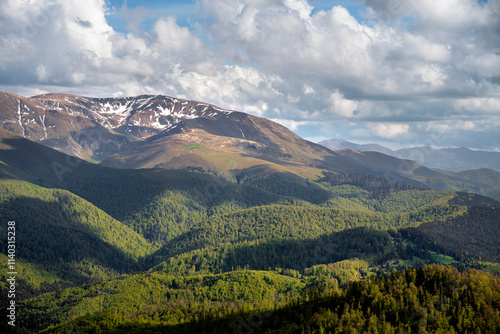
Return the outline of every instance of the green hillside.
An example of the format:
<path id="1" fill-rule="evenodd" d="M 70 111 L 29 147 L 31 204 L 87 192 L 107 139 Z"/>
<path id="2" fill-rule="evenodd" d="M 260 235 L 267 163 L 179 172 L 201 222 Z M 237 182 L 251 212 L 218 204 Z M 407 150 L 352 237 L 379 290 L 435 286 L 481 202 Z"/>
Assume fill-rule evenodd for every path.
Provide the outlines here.
<path id="1" fill-rule="evenodd" d="M 179 275 L 188 275 L 198 273 L 214 273 L 230 271 L 240 268 L 246 268 L 258 270 L 267 270 L 271 268 L 281 268 L 290 269 L 303 273 L 309 267 L 321 264 L 326 264 L 353 258 L 360 258 L 375 266 L 382 264 L 394 257 L 394 252 L 391 242 L 391 235 L 386 231 L 378 231 L 366 228 L 356 228 L 328 234 L 317 238 L 264 240 L 245 241 L 231 243 L 227 242 L 212 246 L 197 248 L 189 251 L 168 253 L 167 247 L 163 247 L 160 251 L 151 256 L 151 266 L 161 261 L 153 270 L 165 273 Z"/>
<path id="2" fill-rule="evenodd" d="M 125 224 L 131 227 L 151 241 L 161 244 L 185 231 L 195 222 L 205 219 L 210 215 L 220 211 L 224 212 L 261 205 L 276 203 L 288 200 L 279 196 L 251 186 L 242 186 L 212 175 L 182 170 L 117 170 L 112 173 L 104 172 L 83 178 L 67 179 L 66 188 L 91 202 Z"/>
<path id="3" fill-rule="evenodd" d="M 101 327 L 104 333 L 155 333 L 159 332 L 176 333 L 326 333 L 330 332 L 405 333 L 423 332 L 432 333 L 495 333 L 500 327 L 500 277 L 474 270 L 461 273 L 452 267 L 430 266 L 393 273 L 386 278 L 381 277 L 360 281 L 353 281 L 345 288 L 310 288 L 298 294 L 303 286 L 300 280 L 279 278 L 274 274 L 244 271 L 216 276 L 193 276 L 179 281 L 175 278 L 152 275 L 127 278 L 121 282 L 112 282 L 98 288 L 110 287 L 105 309 L 101 317 Z M 43 333 L 64 333 L 74 331 L 81 333 L 94 333 L 98 327 L 98 297 L 93 285 L 90 289 L 73 290 L 64 295 L 70 306 L 72 297 L 78 302 L 85 301 L 83 315 L 78 314 L 79 306 L 69 309 L 66 314 L 76 314 L 67 323 L 47 329 Z M 134 291 L 139 297 L 139 292 L 152 288 L 155 293 L 146 295 L 134 302 L 130 299 L 121 297 L 118 303 L 125 300 L 125 304 L 111 306 L 125 284 L 131 282 L 133 287 L 125 289 Z M 31 304 L 52 305 L 61 299 L 48 295 L 34 300 Z M 276 295 L 278 291 L 289 296 L 294 293 L 293 297 L 281 303 Z M 172 304 L 185 288 L 185 303 Z M 239 293 L 241 284 L 249 288 L 243 294 Z M 247 301 L 259 299 L 259 304 L 254 306 Z M 219 302 L 227 299 L 231 301 L 225 304 Z M 186 305 L 190 305 L 190 311 L 186 312 Z"/>
<path id="4" fill-rule="evenodd" d="M 44 188 L 20 181 L 0 181 L 0 221 L 16 221 L 16 240 L 17 248 L 16 257 L 34 265 L 39 265 L 65 280 L 84 282 L 89 279 L 98 279 L 104 275 L 137 267 L 137 259 L 154 251 L 154 247 L 141 236 L 87 201 L 65 190 Z M 1 238 L 0 243 L 1 250 L 6 251 L 6 238 Z M 0 232 L 7 236 L 7 225 L 1 225 Z"/>
<path id="5" fill-rule="evenodd" d="M 415 212 L 399 214 L 391 214 L 344 210 L 325 208 L 272 205 L 248 209 L 226 214 L 213 215 L 205 221 L 196 224 L 187 232 L 167 242 L 159 251 L 154 254 L 155 258 L 167 257 L 189 251 L 222 244 L 230 244 L 254 241 L 264 242 L 281 239 L 288 240 L 307 240 L 312 239 L 335 232 L 360 227 L 368 227 L 379 230 L 406 227 L 419 224 L 425 221 L 431 221 L 459 215 L 465 212 L 464 207 L 446 206 L 431 206 Z"/>
<path id="6" fill-rule="evenodd" d="M 500 234 L 500 207 L 471 207 L 465 215 L 448 219 L 445 221 L 425 223 L 415 228 L 405 229 L 401 231 L 405 237 L 421 248 L 425 248 L 443 253 L 464 261 L 471 259 L 500 263 L 500 243 L 498 242 Z"/>
<path id="7" fill-rule="evenodd" d="M 461 273 L 439 266 L 398 273 L 390 272 L 432 263 L 452 264 L 463 271 L 474 267 L 500 273 L 500 263 L 498 243 L 500 202 L 488 197 L 466 193 L 424 188 L 425 182 L 445 182 L 438 189 L 477 187 L 470 191 L 487 193 L 496 189 L 495 174 L 487 170 L 449 175 L 443 179 L 439 173 L 416 165 L 411 185 L 374 175 L 360 173 L 370 166 L 367 153 L 361 157 L 364 167 L 356 173 L 329 170 L 308 179 L 293 173 L 264 166 L 250 166 L 240 173 L 218 175 L 216 169 L 209 172 L 195 166 L 180 170 L 150 169 L 131 170 L 106 168 L 75 159 L 22 138 L 0 131 L 0 221 L 16 221 L 16 254 L 18 318 L 19 332 L 65 332 L 94 333 L 98 330 L 99 288 L 101 292 L 102 328 L 106 333 L 137 332 L 208 333 L 212 332 L 315 333 L 356 330 L 360 332 L 491 332 L 492 327 L 483 320 L 490 315 L 494 325 L 498 302 L 498 277 L 473 271 Z M 456 307 L 445 301 L 443 310 L 437 310 L 439 293 L 436 287 L 450 283 L 468 293 Z M 7 238 L 0 238 L 1 260 L 0 294 L 6 294 Z M 358 157 L 354 152 L 343 152 L 330 163 L 354 163 Z M 382 173 L 386 162 L 382 155 L 372 155 L 377 158 L 375 166 Z M 391 159 L 392 176 L 398 166 L 398 159 Z M 7 224 L 1 224 L 0 234 L 7 235 Z M 0 306 L 5 310 L 8 300 L 2 297 Z M 484 283 L 475 286 L 469 276 Z M 3 322 L 1 331 L 9 329 Z M 352 160 L 341 160 L 343 154 Z"/>
<path id="8" fill-rule="evenodd" d="M 96 317 L 99 307 L 99 296 L 97 289 L 101 292 L 103 316 L 102 326 L 104 330 L 128 319 L 157 319 L 163 323 L 175 325 L 183 322 L 197 320 L 202 314 L 217 313 L 224 315 L 230 314 L 232 308 L 244 308 L 248 310 L 261 307 L 264 300 L 270 308 L 276 303 L 283 303 L 289 297 L 301 292 L 306 285 L 301 280 L 271 272 L 247 271 L 238 271 L 216 275 L 190 276 L 186 277 L 172 276 L 155 273 L 122 276 L 113 280 L 77 288 L 71 288 L 61 292 L 49 293 L 24 302 L 20 321 L 23 326 L 39 330 L 64 321 L 69 321 L 68 325 L 59 329 L 63 332 L 71 331 L 73 327 L 77 332 L 96 331 Z M 40 308 L 46 312 L 40 314 Z"/>
<path id="9" fill-rule="evenodd" d="M 332 209 L 367 212 L 362 220 L 379 220 L 384 228 L 399 226 L 413 222 L 430 220 L 448 215 L 456 209 L 449 207 L 448 203 L 455 195 L 451 192 L 439 191 L 389 185 L 375 190 L 362 184 L 354 185 L 330 185 L 324 182 L 314 183 L 298 177 L 285 174 L 273 174 L 269 177 L 252 176 L 250 181 L 244 179 L 236 183 L 209 174 L 177 170 L 120 170 L 112 173 L 104 172 L 81 179 L 68 179 L 66 188 L 91 202 L 125 224 L 131 227 L 150 241 L 160 245 L 208 220 L 213 216 L 235 213 L 241 210 L 257 208 L 265 205 L 268 210 L 260 215 L 271 214 L 268 205 L 294 206 L 299 210 L 311 210 L 300 215 L 303 225 L 308 223 L 307 214 L 320 216 L 310 218 L 315 222 Z M 347 223 L 345 227 L 356 227 L 364 224 L 354 222 Z M 285 214 L 284 208 L 272 215 Z M 286 219 L 280 219 L 286 222 L 293 213 L 288 213 Z M 419 212 L 424 216 L 414 217 Z M 387 216 L 379 213 L 392 214 Z"/>

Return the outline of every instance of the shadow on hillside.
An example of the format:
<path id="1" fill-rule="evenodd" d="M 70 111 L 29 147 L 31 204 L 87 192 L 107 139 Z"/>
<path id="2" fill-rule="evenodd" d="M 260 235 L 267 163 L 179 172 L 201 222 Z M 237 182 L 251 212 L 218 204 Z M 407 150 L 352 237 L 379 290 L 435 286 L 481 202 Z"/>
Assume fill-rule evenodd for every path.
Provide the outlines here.
<path id="1" fill-rule="evenodd" d="M 137 262 L 132 259 L 123 251 L 104 241 L 98 236 L 98 232 L 79 220 L 81 216 L 88 217 L 95 212 L 84 211 L 78 212 L 76 208 L 64 209 L 62 201 L 45 201 L 37 198 L 25 197 L 20 197 L 15 199 L 3 201 L 0 206 L 0 219 L 4 222 L 15 220 L 16 255 L 16 259 L 22 259 L 27 262 L 43 265 L 46 269 L 57 272 L 59 277 L 77 283 L 89 282 L 89 274 L 102 274 L 102 268 L 98 268 L 99 265 L 111 272 L 117 273 L 134 271 L 139 269 Z M 1 238 L 0 243 L 2 249 L 6 250 L 6 238 Z M 89 263 L 87 268 L 75 265 L 81 262 Z"/>
<path id="2" fill-rule="evenodd" d="M 353 258 L 367 259 L 371 265 L 378 265 L 385 262 L 393 256 L 389 233 L 385 231 L 379 231 L 365 227 L 358 227 L 321 236 L 316 238 L 304 239 L 283 239 L 246 241 L 227 247 L 222 254 L 218 251 L 209 247 L 210 242 L 203 243 L 200 239 L 195 245 L 189 246 L 189 234 L 178 237 L 149 257 L 151 267 L 160 263 L 171 257 L 180 255 L 188 268 L 194 265 L 199 270 L 212 270 L 231 271 L 237 268 L 249 268 L 253 270 L 267 270 L 277 268 L 287 268 L 302 271 L 306 268 L 319 264 L 332 263 Z M 224 263 L 220 268 L 203 268 L 204 264 Z M 169 247 L 182 242 L 187 244 L 183 247 Z M 175 272 L 177 268 L 170 268 Z"/>
<path id="3" fill-rule="evenodd" d="M 15 168 L 19 172 L 27 173 L 33 179 L 39 181 L 43 180 L 47 184 L 52 186 L 62 188 L 67 178 L 83 177 L 87 174 L 99 172 L 104 168 L 85 161 L 23 138 L 4 138 L 1 143 L 4 149 L 0 149 L 0 160 L 8 166 Z M 8 168 L 4 165 L 2 169 Z"/>
<path id="4" fill-rule="evenodd" d="M 207 208 L 220 205 L 229 202 L 233 202 L 245 207 L 271 204 L 279 200 L 277 196 L 263 190 L 235 184 L 213 175 L 181 170 L 142 169 L 140 170 L 111 170 L 96 176 L 83 179 L 74 179 L 69 181 L 67 189 L 91 202 L 118 220 L 124 220 L 134 214 L 142 211 L 150 205 L 156 206 L 155 201 L 161 202 L 166 192 L 173 192 L 173 196 L 182 196 L 188 199 L 187 203 L 179 201 L 179 205 L 188 205 L 192 210 L 203 207 Z"/>
<path id="5" fill-rule="evenodd" d="M 318 205 L 322 204 L 330 200 L 335 194 L 322 188 L 318 185 L 290 172 L 280 172 L 273 170 L 265 165 L 260 165 L 242 171 L 237 177 L 238 182 L 241 184 L 254 186 L 278 195 L 296 198 Z"/>
<path id="6" fill-rule="evenodd" d="M 183 192 L 195 201 L 207 207 L 217 205 L 235 199 L 250 205 L 266 204 L 269 198 L 261 193 L 256 195 L 236 189 L 234 184 L 212 175 L 191 172 L 183 170 L 144 169 L 135 170 L 115 169 L 92 164 L 44 146 L 22 138 L 5 138 L 2 142 L 5 148 L 0 151 L 0 161 L 6 164 L 0 166 L 0 177 L 7 179 L 21 179 L 45 187 L 51 188 L 66 189 L 94 204 L 115 218 L 121 220 L 141 211 L 148 205 L 167 191 Z"/>

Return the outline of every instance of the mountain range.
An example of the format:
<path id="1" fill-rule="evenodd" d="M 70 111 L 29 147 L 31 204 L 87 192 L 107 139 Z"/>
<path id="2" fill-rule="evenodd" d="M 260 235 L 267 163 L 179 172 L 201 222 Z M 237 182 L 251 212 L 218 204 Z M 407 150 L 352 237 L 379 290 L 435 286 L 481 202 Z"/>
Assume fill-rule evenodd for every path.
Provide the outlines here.
<path id="1" fill-rule="evenodd" d="M 500 171 L 500 152 L 496 152 L 476 150 L 471 150 L 463 147 L 459 148 L 441 148 L 437 149 L 428 146 L 407 148 L 400 149 L 395 151 L 383 146 L 376 144 L 365 144 L 361 145 L 341 139 L 328 139 L 318 143 L 332 150 L 353 149 L 362 152 L 372 151 L 381 153 L 401 159 L 408 159 L 416 161 L 428 167 L 458 172 L 468 170 L 488 168 Z"/>
<path id="2" fill-rule="evenodd" d="M 350 148 L 335 150 L 305 140 L 273 121 L 199 102 L 160 96 L 99 99 L 63 94 L 49 94 L 28 98 L 0 92 L 0 221 L 15 221 L 15 264 L 11 264 L 7 238 L 0 238 L 0 295 L 8 296 L 7 264 L 16 269 L 16 331 L 52 333 L 125 333 L 193 333 L 248 332 L 261 333 L 350 331 L 389 332 L 421 332 L 426 331 L 493 332 L 500 327 L 498 276 L 468 269 L 480 269 L 500 274 L 499 242 L 500 172 L 486 168 L 456 172 L 433 169 L 412 160 L 398 158 L 372 150 L 364 152 Z M 10 300 L 0 297 L 0 310 L 6 312 Z M 420 267 L 430 263 L 453 264 L 454 268 L 440 266 Z M 12 332 L 12 327 L 2 321 L 0 332 Z M 0 224 L 0 235 L 8 235 L 7 224 Z"/>
<path id="3" fill-rule="evenodd" d="M 241 178 L 259 174 L 289 173 L 312 181 L 321 176 L 324 170 L 373 174 L 423 187 L 474 192 L 500 198 L 499 171 L 483 169 L 461 173 L 432 169 L 418 162 L 404 157 L 406 151 L 395 152 L 377 145 L 360 146 L 343 141 L 321 143 L 332 149 L 303 139 L 282 125 L 267 119 L 236 111 L 226 110 L 210 104 L 159 95 L 149 95 L 119 98 L 92 98 L 66 94 L 48 94 L 29 97 L 24 97 L 9 93 L 0 93 L 0 126 L 30 140 L 79 158 L 108 167 L 126 169 L 151 168 L 197 169 L 231 178 Z"/>

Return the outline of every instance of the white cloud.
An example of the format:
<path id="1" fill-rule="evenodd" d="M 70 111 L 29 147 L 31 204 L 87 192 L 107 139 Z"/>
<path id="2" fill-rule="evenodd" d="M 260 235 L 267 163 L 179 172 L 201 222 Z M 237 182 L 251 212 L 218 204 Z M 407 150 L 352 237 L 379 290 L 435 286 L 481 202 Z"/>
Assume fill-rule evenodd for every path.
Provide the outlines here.
<path id="1" fill-rule="evenodd" d="M 271 119 L 271 120 L 280 124 L 284 126 L 293 131 L 297 130 L 300 126 L 307 125 L 316 125 L 317 123 L 318 122 L 304 121 L 296 121 L 288 119 Z"/>
<path id="2" fill-rule="evenodd" d="M 407 134 L 410 128 L 409 124 L 385 123 L 368 123 L 367 126 L 368 130 L 374 135 L 381 138 L 387 138 L 391 139 L 399 136 Z"/>
<path id="3" fill-rule="evenodd" d="M 162 18 L 157 21 L 153 29 L 157 36 L 157 40 L 161 51 L 174 54 L 190 54 L 197 53 L 203 50 L 204 48 L 203 44 L 200 39 L 193 36 L 188 28 L 178 26 L 174 17 L 165 17 L 167 18 Z"/>
<path id="4" fill-rule="evenodd" d="M 308 85 L 304 85 L 303 88 L 303 93 L 306 95 L 314 94 L 315 92 L 314 88 Z"/>
<path id="5" fill-rule="evenodd" d="M 350 100 L 344 98 L 343 94 L 338 91 L 336 91 L 330 95 L 330 109 L 334 114 L 350 118 L 354 116 L 354 112 L 358 109 L 358 102 Z"/>
<path id="6" fill-rule="evenodd" d="M 500 98 L 493 97 L 489 98 L 485 98 L 477 97 L 478 98 L 459 99 L 455 101 L 455 107 L 459 110 L 463 110 L 464 112 L 485 113 L 493 113 L 498 115 L 498 113 L 500 110 Z"/>
<path id="7" fill-rule="evenodd" d="M 309 5 L 308 1 L 302 0 L 284 0 L 284 4 L 289 8 L 295 11 L 299 14 L 300 18 L 304 20 L 308 20 L 310 17 L 313 7 Z"/>
<path id="8" fill-rule="evenodd" d="M 210 102 L 226 108 L 240 110 L 275 119 L 297 130 L 312 129 L 301 122 L 322 121 L 326 125 L 317 129 L 318 133 L 300 133 L 305 136 L 328 137 L 330 133 L 353 134 L 364 132 L 389 140 L 424 140 L 430 132 L 454 133 L 453 121 L 461 125 L 462 134 L 471 134 L 490 130 L 490 141 L 500 140 L 489 125 L 499 120 L 500 34 L 499 1 L 478 2 L 474 0 L 411 1 L 407 0 L 364 0 L 367 8 L 365 21 L 359 20 L 340 5 L 314 12 L 312 0 L 200 0 L 191 25 L 181 27 L 174 16 L 154 16 L 144 8 L 122 8 L 116 12 L 126 18 L 129 30 L 126 34 L 115 31 L 108 22 L 106 1 L 102 0 L 81 2 L 57 0 L 36 0 L 26 1 L 5 0 L 0 7 L 0 89 L 17 92 L 64 91 L 88 95 L 134 95 L 146 93 L 160 93 Z M 146 16 L 152 21 L 149 31 L 140 24 Z M 345 131 L 339 131 L 337 124 L 346 125 Z M 356 118 L 356 125 L 345 123 Z"/>
<path id="9" fill-rule="evenodd" d="M 414 69 L 414 73 L 419 76 L 422 82 L 427 83 L 433 88 L 439 87 L 443 86 L 446 76 L 443 72 L 437 65 L 432 64 L 430 65 L 425 65 L 419 66 Z"/>

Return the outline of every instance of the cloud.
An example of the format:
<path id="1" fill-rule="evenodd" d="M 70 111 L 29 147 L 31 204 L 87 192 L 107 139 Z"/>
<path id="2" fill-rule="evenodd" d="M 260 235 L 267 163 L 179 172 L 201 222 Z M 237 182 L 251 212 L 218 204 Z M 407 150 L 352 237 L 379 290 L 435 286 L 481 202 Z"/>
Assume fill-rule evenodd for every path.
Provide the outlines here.
<path id="1" fill-rule="evenodd" d="M 410 127 L 409 124 L 404 124 L 382 123 L 370 123 L 366 126 L 372 133 L 374 135 L 381 138 L 394 138 L 408 133 Z"/>
<path id="2" fill-rule="evenodd" d="M 175 16 L 153 14 L 148 8 L 123 6 L 115 11 L 127 21 L 127 31 L 121 33 L 111 26 L 108 15 L 112 10 L 104 0 L 81 2 L 57 0 L 32 0 L 29 7 L 25 1 L 5 0 L 0 9 L 0 89 L 19 93 L 47 91 L 61 91 L 96 96 L 158 93 L 205 101 L 225 107 L 279 120 L 306 137 L 327 137 L 338 134 L 352 140 L 372 137 L 400 143 L 417 144 L 426 141 L 432 133 L 442 131 L 450 145 L 466 142 L 453 134 L 459 130 L 471 143 L 479 143 L 478 132 L 484 131 L 485 147 L 500 147 L 499 138 L 491 124 L 498 124 L 500 99 L 500 4 L 496 1 L 478 2 L 474 0 L 413 1 L 405 0 L 365 0 L 361 19 L 340 5 L 314 10 L 312 0 L 199 0 L 190 24 L 181 26 Z M 453 127 L 453 121 L 462 127 Z"/>
<path id="3" fill-rule="evenodd" d="M 423 83 L 428 83 L 431 88 L 442 87 L 446 78 L 446 74 L 443 73 L 443 70 L 436 65 L 432 64 L 433 65 L 422 65 L 415 68 L 414 71 L 415 75 L 418 76 Z"/>
<path id="4" fill-rule="evenodd" d="M 8 72 L 11 68 L 16 71 L 21 71 L 20 76 L 28 81 L 20 83 L 33 85 L 38 82 L 60 84 L 80 84 L 85 82 L 82 78 L 99 66 L 100 60 L 112 57 L 114 31 L 106 22 L 104 11 L 105 5 L 103 1 L 94 0 L 83 3 L 75 2 L 35 1 L 28 7 L 23 1 L 8 1 L 6 6 L 2 6 L 1 12 L 2 24 L 5 28 L 2 33 L 5 53 L 18 53 L 24 55 L 19 59 L 12 59 L 1 57 L 0 68 Z"/>
<path id="5" fill-rule="evenodd" d="M 500 109 L 500 98 L 493 97 L 489 98 L 485 98 L 477 97 L 478 98 L 458 99 L 455 102 L 455 106 L 457 110 L 462 110 L 462 112 L 474 114 L 478 113 L 483 114 L 497 114 Z"/>
<path id="6" fill-rule="evenodd" d="M 304 121 L 297 121 L 286 119 L 272 119 L 272 121 L 276 122 L 284 126 L 293 131 L 297 130 L 300 126 L 309 125 L 314 125 L 318 124 L 316 122 Z"/>
<path id="7" fill-rule="evenodd" d="M 341 116 L 348 117 L 353 117 L 358 107 L 358 102 L 350 100 L 344 98 L 343 94 L 341 94 L 338 90 L 330 95 L 330 99 L 331 111 L 336 114 Z"/>

